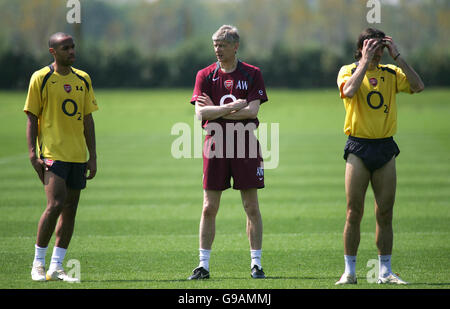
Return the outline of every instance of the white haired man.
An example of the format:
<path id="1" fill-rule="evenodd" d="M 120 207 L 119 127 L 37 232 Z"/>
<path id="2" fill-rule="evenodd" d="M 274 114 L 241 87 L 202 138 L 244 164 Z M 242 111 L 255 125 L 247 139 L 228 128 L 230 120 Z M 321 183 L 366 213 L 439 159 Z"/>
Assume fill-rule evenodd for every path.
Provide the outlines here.
<path id="1" fill-rule="evenodd" d="M 251 257 L 251 278 L 265 278 L 261 263 L 262 237 L 263 231 L 262 220 L 259 208 L 257 190 L 264 187 L 263 161 L 260 152 L 259 144 L 254 136 L 253 130 L 242 131 L 250 127 L 256 128 L 259 123 L 257 117 L 260 105 L 268 100 L 266 94 L 264 83 L 260 69 L 238 60 L 236 55 L 239 45 L 239 35 L 237 29 L 232 26 L 224 25 L 217 30 L 212 37 L 214 49 L 217 61 L 197 73 L 194 91 L 190 102 L 195 105 L 195 112 L 198 118 L 202 120 L 202 126 L 208 132 L 205 138 L 203 157 L 203 209 L 200 222 L 199 235 L 199 265 L 188 279 L 209 279 L 209 264 L 211 249 L 215 234 L 215 219 L 218 212 L 222 191 L 231 187 L 230 181 L 233 177 L 233 189 L 240 190 L 242 202 L 247 216 L 247 233 L 250 245 Z M 236 155 L 239 136 L 245 138 L 245 156 Z M 226 158 L 217 153 L 220 144 L 224 145 L 223 149 L 227 154 Z M 226 133 L 227 124 L 238 128 L 231 134 Z M 218 134 L 217 127 L 221 128 L 222 134 Z M 217 129 L 213 132 L 209 129 L 213 126 Z M 234 139 L 235 133 L 238 138 Z"/>

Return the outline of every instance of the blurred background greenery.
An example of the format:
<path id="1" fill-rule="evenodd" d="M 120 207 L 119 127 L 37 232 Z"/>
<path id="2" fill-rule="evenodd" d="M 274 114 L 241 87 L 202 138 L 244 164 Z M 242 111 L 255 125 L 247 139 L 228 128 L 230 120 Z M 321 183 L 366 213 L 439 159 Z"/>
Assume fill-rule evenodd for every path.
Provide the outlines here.
<path id="1" fill-rule="evenodd" d="M 301 88 L 334 87 L 339 67 L 352 62 L 356 39 L 359 33 L 368 26 L 379 28 L 393 37 L 401 52 L 423 78 L 427 86 L 450 86 L 450 0 L 381 0 L 381 24 L 368 24 L 366 16 L 369 11 L 366 0 L 154 0 L 81 0 L 81 24 L 69 24 L 66 19 L 69 9 L 66 0 L 0 0 L 0 89 L 26 89 L 31 73 L 52 61 L 47 48 L 48 36 L 57 31 L 67 32 L 75 36 L 77 48 L 77 60 L 75 67 L 86 71 L 91 75 L 95 87 L 109 88 L 114 87 L 193 87 L 196 71 L 215 61 L 210 36 L 223 24 L 231 24 L 239 27 L 241 38 L 239 56 L 241 60 L 261 67 L 267 87 L 290 87 Z M 387 56 L 383 62 L 392 62 Z"/>

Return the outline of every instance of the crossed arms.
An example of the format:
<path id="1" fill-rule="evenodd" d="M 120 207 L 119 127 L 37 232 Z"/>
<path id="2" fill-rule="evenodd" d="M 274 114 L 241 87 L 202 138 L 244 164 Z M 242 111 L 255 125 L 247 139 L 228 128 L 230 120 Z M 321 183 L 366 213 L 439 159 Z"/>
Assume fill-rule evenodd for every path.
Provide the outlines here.
<path id="1" fill-rule="evenodd" d="M 204 95 L 198 97 L 195 106 L 195 112 L 198 119 L 203 120 L 213 120 L 221 117 L 225 119 L 235 120 L 254 119 L 256 118 L 258 113 L 260 104 L 260 100 L 254 100 L 248 103 L 245 99 L 238 99 L 233 102 L 219 106 L 214 105 L 211 99 L 206 93 L 201 93 Z"/>

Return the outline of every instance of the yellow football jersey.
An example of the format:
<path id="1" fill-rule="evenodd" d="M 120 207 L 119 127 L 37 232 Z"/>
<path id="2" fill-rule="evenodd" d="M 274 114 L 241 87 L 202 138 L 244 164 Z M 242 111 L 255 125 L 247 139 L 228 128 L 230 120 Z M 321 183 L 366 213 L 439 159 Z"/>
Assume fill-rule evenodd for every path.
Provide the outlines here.
<path id="1" fill-rule="evenodd" d="M 360 88 L 352 98 L 347 98 L 343 93 L 344 84 L 348 81 L 356 69 L 358 63 L 342 66 L 339 72 L 337 82 L 341 97 L 344 104 L 346 113 L 344 127 L 344 134 L 353 136 L 372 139 L 390 137 L 396 133 L 397 127 L 397 116 L 396 93 L 401 92 L 412 93 L 410 86 L 405 74 L 399 67 L 392 65 L 380 65 L 375 69 L 371 71 L 367 70 Z"/>
<path id="2" fill-rule="evenodd" d="M 65 75 L 61 75 L 54 70 L 52 64 L 37 71 L 32 75 L 29 86 L 28 93 L 24 109 L 25 112 L 30 112 L 38 117 L 38 139 L 37 141 L 38 155 L 45 158 L 67 162 L 83 163 L 87 161 L 87 148 L 84 133 L 84 116 L 89 114 L 98 109 L 92 86 L 91 80 L 88 74 L 80 70 L 71 67 L 71 73 Z"/>

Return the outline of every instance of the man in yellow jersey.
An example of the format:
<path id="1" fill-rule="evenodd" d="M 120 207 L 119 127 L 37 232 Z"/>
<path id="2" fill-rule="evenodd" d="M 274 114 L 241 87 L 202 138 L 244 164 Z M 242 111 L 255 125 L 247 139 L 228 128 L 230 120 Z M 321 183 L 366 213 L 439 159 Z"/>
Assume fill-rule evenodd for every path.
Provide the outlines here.
<path id="1" fill-rule="evenodd" d="M 398 50 L 396 45 L 391 37 L 387 36 L 380 30 L 369 28 L 361 33 L 357 41 L 356 63 L 344 66 L 340 69 L 337 80 L 340 95 L 343 100 L 346 112 L 344 131 L 349 137 L 344 150 L 344 157 L 346 161 L 345 182 L 347 205 L 346 222 L 343 235 L 344 247 L 345 270 L 337 284 L 357 284 L 355 268 L 357 251 L 360 239 L 360 223 L 363 216 L 365 194 L 370 181 L 374 192 L 375 200 L 376 228 L 376 243 L 380 260 L 378 283 L 407 284 L 391 271 L 391 256 L 393 244 L 392 218 L 396 187 L 396 175 L 395 158 L 400 152 L 393 138 L 397 125 L 397 115 L 396 96 L 398 92 L 414 93 L 421 92 L 425 87 L 420 77 L 406 62 Z M 380 61 L 385 47 L 397 65 L 381 65 Z"/>
<path id="2" fill-rule="evenodd" d="M 28 118 L 26 132 L 30 161 L 44 186 L 47 199 L 47 206 L 39 221 L 35 249 L 35 255 L 31 275 L 34 281 L 56 280 L 71 281 L 78 280 L 68 276 L 61 265 L 73 233 L 76 213 L 81 189 L 85 188 L 87 179 L 91 179 L 95 176 L 97 168 L 94 121 L 91 113 L 98 109 L 92 86 L 91 80 L 88 74 L 71 66 L 75 60 L 75 46 L 72 37 L 67 34 L 59 32 L 52 35 L 49 40 L 49 51 L 55 59 L 53 63 L 35 72 L 31 78 L 27 97 L 24 109 Z M 54 231 L 56 239 L 49 270 L 45 274 L 45 259 L 47 248 Z"/>

